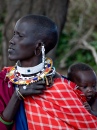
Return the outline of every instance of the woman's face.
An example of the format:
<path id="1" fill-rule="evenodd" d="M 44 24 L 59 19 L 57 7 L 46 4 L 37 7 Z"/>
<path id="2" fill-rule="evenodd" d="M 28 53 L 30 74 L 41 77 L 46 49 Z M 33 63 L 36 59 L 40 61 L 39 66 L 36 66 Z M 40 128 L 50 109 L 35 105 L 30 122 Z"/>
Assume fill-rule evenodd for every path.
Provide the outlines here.
<path id="1" fill-rule="evenodd" d="M 10 43 L 8 51 L 9 56 L 8 54 L 8 56 L 10 60 L 27 60 L 33 57 L 34 56 L 35 46 L 34 36 L 34 32 L 33 30 L 35 29 L 34 24 L 32 24 L 25 22 L 18 21 L 15 26 L 14 30 L 14 34 L 12 38 L 9 43 Z"/>
<path id="2" fill-rule="evenodd" d="M 90 70 L 88 71 L 78 71 L 76 75 L 76 79 L 75 77 L 76 81 L 75 82 L 79 87 L 79 88 L 85 95 L 87 99 L 88 102 L 92 97 L 94 97 L 96 90 L 96 76 L 94 72 L 95 71 Z"/>

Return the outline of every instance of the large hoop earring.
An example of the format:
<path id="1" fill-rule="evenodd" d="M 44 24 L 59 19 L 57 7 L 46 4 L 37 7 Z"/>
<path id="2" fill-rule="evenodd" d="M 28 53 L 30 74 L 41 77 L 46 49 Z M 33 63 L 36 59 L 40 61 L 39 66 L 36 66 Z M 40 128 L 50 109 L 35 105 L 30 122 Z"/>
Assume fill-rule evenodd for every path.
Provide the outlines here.
<path id="1" fill-rule="evenodd" d="M 45 48 L 43 42 L 42 44 L 42 49 L 41 47 L 42 55 L 42 63 L 45 63 Z"/>

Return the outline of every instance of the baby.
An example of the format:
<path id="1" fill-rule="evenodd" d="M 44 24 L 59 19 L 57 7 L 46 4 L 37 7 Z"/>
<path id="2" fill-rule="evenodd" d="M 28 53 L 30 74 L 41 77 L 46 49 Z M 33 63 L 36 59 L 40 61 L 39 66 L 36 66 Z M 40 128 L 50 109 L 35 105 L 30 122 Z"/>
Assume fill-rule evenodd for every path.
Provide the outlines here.
<path id="1" fill-rule="evenodd" d="M 81 90 L 84 94 L 86 98 L 87 102 L 84 102 L 84 105 L 89 112 L 94 115 L 97 116 L 97 99 L 96 84 L 96 75 L 92 68 L 88 65 L 84 63 L 77 63 L 72 65 L 71 65 L 68 70 L 67 76 L 68 80 L 69 80 L 77 84 L 77 89 Z"/>

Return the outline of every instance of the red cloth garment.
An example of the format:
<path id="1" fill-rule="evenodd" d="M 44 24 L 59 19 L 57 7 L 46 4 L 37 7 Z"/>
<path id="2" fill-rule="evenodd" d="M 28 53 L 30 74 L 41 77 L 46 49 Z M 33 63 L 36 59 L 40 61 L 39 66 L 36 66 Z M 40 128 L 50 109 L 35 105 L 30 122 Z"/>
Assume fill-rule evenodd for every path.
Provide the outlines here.
<path id="1" fill-rule="evenodd" d="M 97 128 L 97 117 L 94 116 L 89 113 L 84 107 L 81 101 L 79 100 L 80 98 L 74 89 L 76 85 L 71 82 L 67 82 L 69 81 L 62 78 L 59 78 L 54 80 L 54 83 L 52 87 L 47 89 L 44 93 L 44 94 L 37 96 L 28 97 L 24 100 L 25 104 L 25 108 L 28 124 L 29 130 L 72 130 L 96 130 Z M 8 78 L 5 78 L 6 73 L 6 69 L 1 72 L 0 73 L 0 113 L 2 113 L 7 105 L 14 91 L 14 89 L 13 85 L 9 80 Z M 0 129 L 3 130 L 7 130 L 7 129 L 4 124 L 0 122 Z M 12 130 L 15 130 L 15 125 L 14 123 Z"/>
<path id="2" fill-rule="evenodd" d="M 74 85 L 72 88 L 71 84 L 70 82 L 70 84 L 62 78 L 58 78 L 54 80 L 54 82 L 53 86 L 45 91 L 43 95 L 37 96 L 27 97 L 24 102 L 25 103 L 25 107 L 29 130 L 92 130 L 90 129 L 95 130 L 97 129 L 97 117 L 94 116 L 89 113 L 85 108 L 82 103 L 78 98 L 77 94 L 75 93 L 74 89 L 75 85 L 73 83 L 72 85 Z"/>
<path id="3" fill-rule="evenodd" d="M 14 91 L 14 90 L 13 86 L 11 82 L 10 83 L 8 78 L 5 78 L 5 77 L 7 70 L 5 69 L 1 71 L 0 74 L 0 114 L 3 112 L 9 101 Z M 0 130 L 7 130 L 6 126 L 2 123 L 0 121 Z M 14 124 L 12 130 L 15 130 L 15 126 Z"/>
<path id="4" fill-rule="evenodd" d="M 86 96 L 85 96 L 83 92 L 78 89 L 76 84 L 75 83 L 70 81 L 71 80 L 64 79 L 65 82 L 69 84 L 67 85 L 70 85 L 73 89 L 73 90 L 76 94 L 82 103 L 87 102 Z"/>

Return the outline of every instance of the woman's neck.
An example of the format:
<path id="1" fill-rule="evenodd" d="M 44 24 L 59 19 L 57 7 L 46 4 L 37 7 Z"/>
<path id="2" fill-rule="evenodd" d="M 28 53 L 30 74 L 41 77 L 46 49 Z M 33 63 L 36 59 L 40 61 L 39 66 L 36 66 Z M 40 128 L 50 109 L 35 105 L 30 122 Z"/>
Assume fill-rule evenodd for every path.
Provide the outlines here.
<path id="1" fill-rule="evenodd" d="M 20 60 L 18 61 L 18 65 L 21 67 L 33 67 L 41 63 L 42 62 L 41 59 L 34 58 L 32 59 L 24 60 Z"/>

